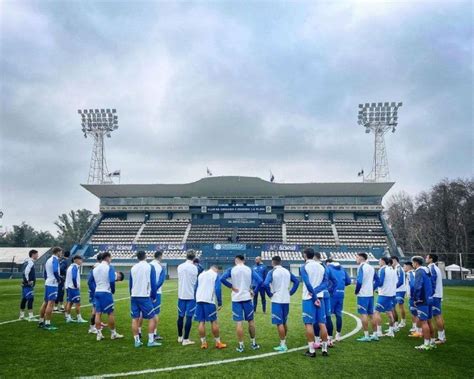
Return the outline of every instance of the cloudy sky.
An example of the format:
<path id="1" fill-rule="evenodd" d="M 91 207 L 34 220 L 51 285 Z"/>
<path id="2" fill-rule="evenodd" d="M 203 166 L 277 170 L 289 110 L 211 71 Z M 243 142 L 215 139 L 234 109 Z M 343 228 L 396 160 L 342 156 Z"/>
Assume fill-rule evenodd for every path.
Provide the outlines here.
<path id="1" fill-rule="evenodd" d="M 217 175 L 250 175 L 268 179 L 270 168 L 278 181 L 291 182 L 323 181 L 356 181 L 359 169 L 370 171 L 373 141 L 356 122 L 358 102 L 403 101 L 398 131 L 386 138 L 391 177 L 397 183 L 392 192 L 403 190 L 413 194 L 427 188 L 443 177 L 470 177 L 473 173 L 473 54 L 472 1 L 335 2 L 245 2 L 235 1 L 189 2 L 89 1 L 39 2 L 3 0 L 0 4 L 0 114 L 1 136 L 0 167 L 0 208 L 4 213 L 4 228 L 25 221 L 39 228 L 54 231 L 53 222 L 59 213 L 78 208 L 98 209 L 98 200 L 79 186 L 87 180 L 92 141 L 82 137 L 77 108 L 117 107 L 121 126 L 106 143 L 109 169 L 122 169 L 122 183 L 190 182 L 205 176 L 207 165 Z"/>

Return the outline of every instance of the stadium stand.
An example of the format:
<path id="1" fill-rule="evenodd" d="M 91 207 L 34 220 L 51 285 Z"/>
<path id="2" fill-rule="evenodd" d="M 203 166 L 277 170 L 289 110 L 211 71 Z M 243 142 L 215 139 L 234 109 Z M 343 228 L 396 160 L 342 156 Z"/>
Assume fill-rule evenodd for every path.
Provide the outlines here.
<path id="1" fill-rule="evenodd" d="M 118 243 L 132 243 L 137 235 L 138 232 L 143 223 L 139 221 L 129 221 L 116 218 L 105 218 L 100 223 L 94 232 L 91 239 L 91 244 Z"/>
<path id="2" fill-rule="evenodd" d="M 169 243 L 182 243 L 184 238 L 187 227 L 190 221 L 186 219 L 181 219 L 179 220 L 150 220 L 145 223 L 140 235 L 136 241 L 138 244 Z"/>
<path id="3" fill-rule="evenodd" d="M 318 219 L 313 220 L 286 220 L 286 234 L 288 243 L 293 243 L 309 245 L 336 246 L 336 241 L 332 229 L 330 220 Z"/>
<path id="4" fill-rule="evenodd" d="M 351 247 L 363 247 L 374 246 L 387 247 L 387 240 L 385 231 L 379 219 L 362 219 L 360 220 L 335 220 L 335 224 L 340 243 L 341 245 L 345 245 Z"/>

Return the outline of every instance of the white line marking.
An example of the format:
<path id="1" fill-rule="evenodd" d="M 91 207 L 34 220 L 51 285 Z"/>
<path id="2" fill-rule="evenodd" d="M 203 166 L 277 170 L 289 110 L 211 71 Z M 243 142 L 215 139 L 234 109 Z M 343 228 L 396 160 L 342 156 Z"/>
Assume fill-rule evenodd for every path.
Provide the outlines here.
<path id="1" fill-rule="evenodd" d="M 278 352 L 272 352 L 251 356 L 227 359 L 223 360 L 175 366 L 137 371 L 132 371 L 128 372 L 107 374 L 91 376 L 81 377 L 79 379 L 90 379 L 103 378 L 116 377 L 140 375 L 179 370 L 203 367 L 238 362 L 243 361 L 260 359 L 273 356 L 299 351 L 307 348 L 307 345 L 290 349 L 286 353 Z M 356 328 L 341 337 L 342 340 L 350 337 L 359 332 L 362 328 L 362 323 L 358 317 L 348 312 L 343 311 L 343 313 L 355 319 L 357 323 Z"/>
<path id="2" fill-rule="evenodd" d="M 22 319 L 15 319 L 13 320 L 12 320 L 0 322 L 0 325 L 2 325 L 16 322 L 21 321 L 26 321 Z M 130 299 L 130 296 L 127 297 L 119 298 L 118 299 L 114 299 L 114 302 Z M 86 307 L 90 307 L 91 305 L 92 304 L 87 304 L 85 305 L 81 305 L 81 309 Z M 173 292 L 177 290 L 175 289 L 171 290 L 167 290 L 161 292 L 163 293 L 168 292 Z M 34 315 L 34 317 L 39 317 L 39 315 Z M 53 314 L 55 314 L 54 312 Z"/>

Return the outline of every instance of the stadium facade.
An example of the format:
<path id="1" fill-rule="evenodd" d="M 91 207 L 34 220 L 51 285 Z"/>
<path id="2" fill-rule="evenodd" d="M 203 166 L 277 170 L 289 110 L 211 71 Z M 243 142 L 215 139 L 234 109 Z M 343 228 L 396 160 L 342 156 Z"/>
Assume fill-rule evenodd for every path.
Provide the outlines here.
<path id="1" fill-rule="evenodd" d="M 397 252 L 397 246 L 389 227 L 382 216 L 382 199 L 395 183 L 273 183 L 254 177 L 231 176 L 205 178 L 189 184 L 90 184 L 82 186 L 100 199 L 100 212 L 91 227 L 73 251 L 87 257 L 84 267 L 85 271 L 89 270 L 97 253 L 109 250 L 113 255 L 116 267 L 127 272 L 134 261 L 134 253 L 139 250 L 145 250 L 151 257 L 156 250 L 164 250 L 163 261 L 166 265 L 170 277 L 176 277 L 176 268 L 185 258 L 186 249 L 192 248 L 196 250 L 204 267 L 214 263 L 224 267 L 231 265 L 236 254 L 244 254 L 249 260 L 261 255 L 268 265 L 272 255 L 280 255 L 287 266 L 295 273 L 302 262 L 301 249 L 311 246 L 325 257 L 330 257 L 341 262 L 351 275 L 355 275 L 355 253 L 362 251 L 368 253 L 372 263 L 384 254 Z"/>

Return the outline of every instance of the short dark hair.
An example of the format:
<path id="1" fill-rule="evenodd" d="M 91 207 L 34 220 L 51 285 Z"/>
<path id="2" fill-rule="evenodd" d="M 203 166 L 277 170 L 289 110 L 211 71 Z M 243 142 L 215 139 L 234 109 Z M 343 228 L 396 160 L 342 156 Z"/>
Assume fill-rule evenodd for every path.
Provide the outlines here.
<path id="1" fill-rule="evenodd" d="M 117 274 L 117 281 L 123 281 L 124 279 L 124 273 L 120 271 L 118 271 Z"/>
<path id="2" fill-rule="evenodd" d="M 70 256 L 70 251 L 65 251 L 63 255 L 64 257 L 69 258 Z"/>
<path id="3" fill-rule="evenodd" d="M 381 260 L 384 262 L 385 262 L 386 265 L 389 265 L 390 263 L 390 258 L 385 256 L 380 258 L 382 259 Z"/>
<path id="4" fill-rule="evenodd" d="M 105 260 L 107 258 L 111 258 L 111 253 L 107 251 L 105 252 L 103 252 L 102 255 L 102 260 Z"/>
<path id="5" fill-rule="evenodd" d="M 412 258 L 412 262 L 415 263 L 419 264 L 421 267 L 423 264 L 423 258 L 419 256 L 415 256 L 413 257 Z"/>
<path id="6" fill-rule="evenodd" d="M 319 260 L 321 259 L 321 253 L 319 252 L 315 252 L 314 255 L 315 258 Z"/>
<path id="7" fill-rule="evenodd" d="M 161 258 L 163 254 L 163 251 L 159 250 L 157 250 L 154 254 L 154 258 Z"/>
<path id="8" fill-rule="evenodd" d="M 194 260 L 194 259 L 196 256 L 196 254 L 194 250 L 193 249 L 189 249 L 186 256 L 187 260 Z"/>
<path id="9" fill-rule="evenodd" d="M 96 257 L 97 261 L 100 262 L 103 260 L 103 253 L 101 253 L 99 252 Z"/>
<path id="10" fill-rule="evenodd" d="M 145 251 L 139 250 L 136 254 L 137 259 L 140 261 L 142 261 L 146 259 L 146 255 Z"/>
<path id="11" fill-rule="evenodd" d="M 306 256 L 307 259 L 313 259 L 315 254 L 314 249 L 312 248 L 305 248 L 303 251 L 303 255 Z"/>
<path id="12" fill-rule="evenodd" d="M 436 254 L 429 253 L 428 255 L 432 260 L 434 263 L 438 262 L 438 255 Z"/>
<path id="13" fill-rule="evenodd" d="M 57 254 L 62 251 L 62 248 L 60 247 L 54 247 L 52 250 L 52 254 L 56 255 Z"/>
<path id="14" fill-rule="evenodd" d="M 245 261 L 245 257 L 244 256 L 239 254 L 240 255 L 237 255 L 234 257 L 242 261 Z"/>
<path id="15" fill-rule="evenodd" d="M 333 261 L 333 259 L 331 258 L 327 258 L 326 261 L 326 263 L 332 263 Z"/>
<path id="16" fill-rule="evenodd" d="M 272 261 L 278 264 L 282 264 L 281 263 L 282 260 L 280 256 L 277 255 L 272 257 Z"/>
<path id="17" fill-rule="evenodd" d="M 194 264 L 199 264 L 200 263 L 200 259 L 198 258 L 194 258 L 193 261 Z"/>
<path id="18" fill-rule="evenodd" d="M 368 255 L 367 254 L 363 252 L 359 252 L 358 254 L 357 252 L 357 255 L 365 260 L 369 259 L 368 258 Z"/>
<path id="19" fill-rule="evenodd" d="M 76 255 L 73 257 L 73 261 L 78 260 L 82 260 L 83 259 L 81 255 Z"/>
<path id="20" fill-rule="evenodd" d="M 407 261 L 403 263 L 405 264 L 404 265 L 410 266 L 413 267 L 413 265 L 411 261 Z"/>
<path id="21" fill-rule="evenodd" d="M 389 263 L 387 264 L 392 265 L 393 264 L 393 260 L 389 257 L 388 258 L 387 256 L 388 260 Z"/>
<path id="22" fill-rule="evenodd" d="M 399 263 L 400 261 L 398 257 L 399 256 L 394 255 L 392 256 L 391 257 L 392 261 L 395 260 Z"/>
<path id="23" fill-rule="evenodd" d="M 38 251 L 33 249 L 31 250 L 30 250 L 28 254 L 30 258 L 35 254 L 38 254 Z"/>

